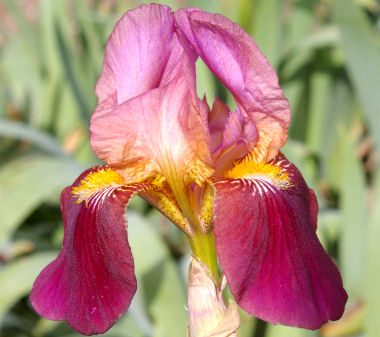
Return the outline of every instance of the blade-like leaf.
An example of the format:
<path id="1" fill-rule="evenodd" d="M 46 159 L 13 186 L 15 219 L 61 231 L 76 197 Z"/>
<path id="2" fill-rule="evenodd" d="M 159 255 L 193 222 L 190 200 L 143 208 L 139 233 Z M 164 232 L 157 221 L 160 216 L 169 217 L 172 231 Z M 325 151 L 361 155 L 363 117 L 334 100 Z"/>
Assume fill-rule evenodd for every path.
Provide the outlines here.
<path id="1" fill-rule="evenodd" d="M 64 187 L 71 184 L 84 168 L 82 166 L 71 159 L 58 158 L 43 156 L 32 156 L 21 158 L 13 161 L 3 166 L 0 171 L 0 217 L 1 221 L 0 232 L 0 245 L 9 238 L 9 237 L 30 213 L 36 207 L 51 196 L 54 192 L 58 194 Z"/>
<path id="2" fill-rule="evenodd" d="M 278 325 L 269 325 L 265 337 L 314 337 L 318 336 L 317 332 L 316 331 L 312 331 L 296 328 Z"/>
<path id="3" fill-rule="evenodd" d="M 13 305 L 24 296 L 28 294 L 32 287 L 34 281 L 40 271 L 57 256 L 57 252 L 45 252 L 43 253 L 38 253 L 24 257 L 8 264 L 0 272 L 0 325 L 4 316 L 11 307 Z"/>
<path id="4" fill-rule="evenodd" d="M 369 123 L 368 124 L 377 147 L 377 150 L 380 154 L 380 134 L 377 130 L 380 124 L 380 100 L 379 89 L 380 67 L 380 52 L 379 45 L 370 28 L 370 25 L 364 14 L 353 0 L 333 0 L 334 17 L 341 34 L 341 43 L 345 56 L 350 77 L 357 92 L 358 98 L 363 108 Z"/>
<path id="5" fill-rule="evenodd" d="M 281 24 L 282 6 L 282 0 L 262 0 L 257 2 L 257 5 L 255 9 L 255 16 L 254 18 L 255 26 L 253 35 L 258 46 L 274 68 L 277 68 L 279 62 L 282 34 Z"/>
<path id="6" fill-rule="evenodd" d="M 355 155 L 354 147 L 350 139 L 346 136 L 345 145 L 342 149 L 343 153 L 343 161 L 341 164 L 341 172 L 342 176 L 341 185 L 341 206 L 343 217 L 342 222 L 343 224 L 341 233 L 340 250 L 341 271 L 346 290 L 352 299 L 357 298 L 363 294 L 362 286 L 364 279 L 365 266 L 363 262 L 365 259 L 366 245 L 366 241 L 368 230 L 365 180 L 363 170 L 359 158 Z"/>
<path id="7" fill-rule="evenodd" d="M 380 319 L 379 321 L 380 313 L 380 294 L 379 290 L 380 278 L 380 244 L 379 246 L 380 238 L 380 171 L 377 171 L 375 192 L 374 196 L 375 200 L 375 208 L 369 223 L 368 240 L 368 246 L 366 259 L 367 263 L 366 274 L 366 281 L 364 289 L 365 301 L 367 308 L 367 315 L 365 321 L 366 332 L 368 337 L 377 336 L 380 330 Z"/>
<path id="8" fill-rule="evenodd" d="M 129 240 L 135 261 L 138 282 L 143 289 L 146 302 L 147 300 L 148 311 L 152 317 L 154 322 L 153 336 L 158 337 L 175 337 L 184 335 L 186 330 L 187 322 L 187 314 L 184 308 L 186 302 L 184 288 L 181 282 L 179 271 L 176 265 L 170 256 L 167 248 L 164 242 L 160 237 L 159 232 L 154 230 L 146 219 L 134 212 L 128 211 L 128 226 Z"/>
<path id="9" fill-rule="evenodd" d="M 0 137 L 8 137 L 30 142 L 37 146 L 44 151 L 54 155 L 58 155 L 62 156 L 66 155 L 61 146 L 54 137 L 47 133 L 41 130 L 39 130 L 28 125 L 23 123 L 11 121 L 6 119 L 0 118 Z"/>

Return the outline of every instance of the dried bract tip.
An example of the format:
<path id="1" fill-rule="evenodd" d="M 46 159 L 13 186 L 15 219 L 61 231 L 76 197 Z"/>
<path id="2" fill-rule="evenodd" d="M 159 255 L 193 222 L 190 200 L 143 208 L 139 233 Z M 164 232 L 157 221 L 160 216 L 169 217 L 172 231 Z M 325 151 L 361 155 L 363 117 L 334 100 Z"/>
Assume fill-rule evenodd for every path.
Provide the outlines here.
<path id="1" fill-rule="evenodd" d="M 237 304 L 231 300 L 228 307 L 225 305 L 222 294 L 224 288 L 226 284 L 225 277 L 223 276 L 222 285 L 218 287 L 213 276 L 207 266 L 197 258 L 192 256 L 191 258 L 189 272 L 188 303 L 189 317 L 190 323 L 188 329 L 188 337 L 237 337 L 236 331 L 240 325 L 240 321 Z"/>

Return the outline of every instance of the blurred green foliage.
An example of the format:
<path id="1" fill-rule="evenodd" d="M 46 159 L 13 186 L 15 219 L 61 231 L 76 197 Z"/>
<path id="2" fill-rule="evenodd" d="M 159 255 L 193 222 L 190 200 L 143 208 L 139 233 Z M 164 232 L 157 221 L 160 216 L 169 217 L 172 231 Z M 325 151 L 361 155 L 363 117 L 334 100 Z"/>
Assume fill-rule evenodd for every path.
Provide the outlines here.
<path id="1" fill-rule="evenodd" d="M 377 337 L 380 333 L 380 173 L 379 168 L 380 130 L 380 4 L 375 0 L 207 0 L 158 1 L 176 8 L 192 5 L 216 13 L 221 13 L 240 23 L 253 37 L 278 72 L 282 87 L 291 104 L 293 121 L 289 133 L 289 141 L 283 150 L 287 157 L 298 166 L 311 187 L 315 189 L 320 205 L 318 234 L 326 249 L 340 267 L 349 298 L 345 316 L 338 322 L 326 325 L 318 332 L 266 324 L 242 312 L 241 337 L 354 336 Z M 83 169 L 98 163 L 88 144 L 88 122 L 97 101 L 92 89 L 100 72 L 107 37 L 124 11 L 139 5 L 140 1 L 116 0 L 71 1 L 57 0 L 5 0 L 0 3 L 0 336 L 67 337 L 79 336 L 64 323 L 47 321 L 34 313 L 26 299 L 35 277 L 46 264 L 54 258 L 60 248 L 63 232 L 59 206 L 59 192 L 77 177 Z M 186 303 L 186 276 L 189 250 L 184 237 L 176 228 L 141 200 L 135 199 L 128 212 L 130 241 L 135 259 L 139 288 L 130 310 L 105 336 L 120 337 L 156 336 L 173 337 L 184 336 L 187 322 Z M 232 97 L 217 84 L 204 65 L 198 63 L 198 94 L 206 92 L 210 102 L 215 92 L 233 107 Z"/>

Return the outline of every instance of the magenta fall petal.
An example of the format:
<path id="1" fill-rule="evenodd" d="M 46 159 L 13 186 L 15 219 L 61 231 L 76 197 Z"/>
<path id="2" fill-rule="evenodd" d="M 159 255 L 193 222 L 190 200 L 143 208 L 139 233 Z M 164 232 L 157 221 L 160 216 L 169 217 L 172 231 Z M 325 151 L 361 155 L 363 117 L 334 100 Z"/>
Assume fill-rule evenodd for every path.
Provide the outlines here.
<path id="1" fill-rule="evenodd" d="M 48 319 L 57 320 L 66 320 L 70 326 L 85 335 L 103 333 L 125 313 L 129 306 L 136 289 L 136 279 L 134 273 L 134 264 L 127 238 L 125 219 L 125 206 L 133 195 L 144 189 L 144 185 L 127 186 L 95 195 L 89 200 L 87 208 L 85 202 L 75 203 L 76 198 L 71 195 L 72 186 L 76 186 L 86 175 L 100 168 L 96 167 L 83 172 L 73 185 L 66 188 L 61 195 L 61 205 L 65 228 L 63 248 L 57 258 L 43 270 L 35 282 L 30 298 L 31 303 L 37 312 Z"/>
<path id="2" fill-rule="evenodd" d="M 239 305 L 248 312 L 266 321 L 311 329 L 316 329 L 329 320 L 336 320 L 342 315 L 347 298 L 340 275 L 334 263 L 323 249 L 315 233 L 315 213 L 315 200 L 309 201 L 309 190 L 296 167 L 283 158 L 277 158 L 273 165 L 278 165 L 285 169 L 293 186 L 282 189 L 262 178 L 230 179 L 214 179 L 216 191 L 214 206 L 214 231 L 216 238 L 216 248 L 220 262 L 232 292 Z"/>

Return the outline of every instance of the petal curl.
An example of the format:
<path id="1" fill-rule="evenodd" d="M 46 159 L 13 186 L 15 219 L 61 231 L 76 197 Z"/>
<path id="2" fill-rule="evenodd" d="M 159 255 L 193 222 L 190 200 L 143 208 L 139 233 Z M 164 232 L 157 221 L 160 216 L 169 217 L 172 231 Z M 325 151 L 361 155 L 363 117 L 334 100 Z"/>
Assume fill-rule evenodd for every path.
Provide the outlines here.
<path id="1" fill-rule="evenodd" d="M 226 171 L 232 168 L 233 162 L 246 156 L 252 149 L 252 145 L 257 139 L 257 131 L 251 120 L 250 120 L 241 113 L 237 108 L 234 112 L 230 112 L 223 132 L 223 138 L 220 147 L 220 152 L 214 154 L 214 157 L 216 169 L 214 176 L 221 176 Z"/>
<path id="2" fill-rule="evenodd" d="M 215 96 L 214 103 L 210 112 L 208 116 L 208 123 L 210 131 L 211 139 L 211 147 L 213 156 L 219 154 L 221 150 L 223 139 L 223 132 L 229 116 L 230 114 L 230 110 L 226 104 L 217 97 Z"/>
<path id="3" fill-rule="evenodd" d="M 253 122 L 246 117 L 237 108 L 234 112 L 230 112 L 229 109 L 222 101 L 216 97 L 212 108 L 208 116 L 211 139 L 211 144 L 212 154 L 216 169 L 213 176 L 220 176 L 227 170 L 232 168 L 234 160 L 241 159 L 252 150 L 251 144 L 256 143 L 258 137 L 257 130 Z"/>
<path id="4" fill-rule="evenodd" d="M 149 187 L 141 184 L 126 186 L 119 186 L 120 181 L 97 188 L 90 180 L 88 186 L 93 189 L 86 200 L 76 204 L 77 198 L 72 195 L 72 189 L 79 186 L 88 175 L 107 169 L 103 167 L 95 167 L 86 171 L 70 186 L 64 189 L 61 195 L 61 207 L 64 223 L 64 234 L 63 247 L 58 257 L 43 270 L 35 281 L 30 297 L 31 304 L 39 314 L 49 319 L 56 320 L 66 320 L 71 327 L 83 334 L 87 335 L 103 333 L 111 327 L 126 311 L 136 290 L 136 279 L 134 273 L 134 264 L 127 238 L 125 219 L 125 206 L 133 195 Z"/>
<path id="5" fill-rule="evenodd" d="M 118 104 L 152 89 L 158 86 L 170 55 L 173 36 L 173 23 L 170 15 L 171 11 L 170 7 L 154 4 L 149 5 L 144 5 L 127 12 L 119 21 L 116 25 L 107 43 L 102 72 L 96 84 L 95 92 L 99 99 L 100 103 L 114 95 Z"/>
<path id="6" fill-rule="evenodd" d="M 258 130 L 260 137 L 259 142 L 265 144 L 265 149 L 259 151 L 265 151 L 261 156 L 265 159 L 273 159 L 277 154 L 279 148 L 283 146 L 287 139 L 287 131 L 290 121 L 290 111 L 288 102 L 279 86 L 276 73 L 250 36 L 238 25 L 221 15 L 207 13 L 195 8 L 189 8 L 175 12 L 175 21 L 178 28 L 210 69 L 233 94 L 240 110 L 245 113 L 251 118 Z"/>
<path id="7" fill-rule="evenodd" d="M 215 192 L 214 215 L 214 229 L 218 256 L 232 292 L 240 306 L 248 312 L 266 321 L 317 330 L 325 321 L 339 319 L 343 313 L 347 298 L 339 272 L 330 258 L 323 249 L 316 235 L 314 228 L 316 200 L 309 200 L 309 189 L 296 167 L 283 158 L 278 157 L 275 161 L 262 165 L 261 169 L 244 172 L 238 179 L 214 179 Z"/>

